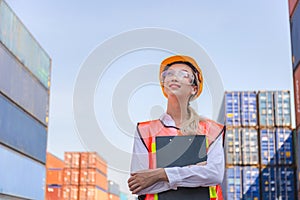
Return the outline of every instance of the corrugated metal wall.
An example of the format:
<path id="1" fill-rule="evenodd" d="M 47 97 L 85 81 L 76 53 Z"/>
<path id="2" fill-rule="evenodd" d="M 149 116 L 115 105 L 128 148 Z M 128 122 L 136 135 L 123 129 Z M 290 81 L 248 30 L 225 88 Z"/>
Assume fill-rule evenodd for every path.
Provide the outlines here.
<path id="1" fill-rule="evenodd" d="M 290 91 L 234 91 L 232 92 L 226 92 L 224 100 L 225 120 L 227 129 L 225 137 L 225 145 L 226 171 L 223 186 L 223 191 L 225 198 L 229 200 L 240 199 L 264 199 L 296 199 L 295 174 L 296 167 L 294 158 L 295 152 L 293 139 L 295 138 L 294 132 L 291 128 L 291 116 L 290 95 Z"/>
<path id="2" fill-rule="evenodd" d="M 0 156 L 1 160 L 0 165 L 0 188 L 1 198 L 26 199 L 44 199 L 45 193 L 45 170 L 47 139 L 49 98 L 51 62 L 50 58 L 14 13 L 5 2 L 4 0 L 0 0 Z M 48 189 L 56 191 L 57 187 Z"/>
<path id="3" fill-rule="evenodd" d="M 300 9 L 299 0 L 289 0 L 289 4 L 290 24 L 291 39 L 292 55 L 292 59 L 291 57 L 293 67 L 294 89 L 295 108 L 296 120 L 296 128 L 294 140 L 294 143 L 296 147 L 296 163 L 297 169 L 295 177 L 297 178 L 297 184 L 298 198 L 300 198 L 300 143 L 300 90 L 300 66 L 300 13 Z"/>

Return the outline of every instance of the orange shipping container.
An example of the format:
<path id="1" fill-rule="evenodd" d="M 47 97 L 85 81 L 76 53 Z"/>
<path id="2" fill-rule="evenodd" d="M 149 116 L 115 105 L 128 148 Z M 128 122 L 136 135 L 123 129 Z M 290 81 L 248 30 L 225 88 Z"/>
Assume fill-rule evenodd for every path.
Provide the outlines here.
<path id="1" fill-rule="evenodd" d="M 63 185 L 62 194 L 62 200 L 79 200 L 79 187 L 77 186 L 67 185 Z"/>
<path id="2" fill-rule="evenodd" d="M 298 0 L 289 0 L 289 12 L 290 18 L 292 16 L 296 6 L 297 6 L 298 2 Z"/>
<path id="3" fill-rule="evenodd" d="M 89 185 L 98 186 L 104 190 L 107 191 L 108 187 L 108 183 L 106 175 L 102 174 L 98 169 L 94 169 L 90 168 L 92 169 L 81 169 L 80 172 L 80 185 Z"/>
<path id="4" fill-rule="evenodd" d="M 80 176 L 79 172 L 79 169 L 65 168 L 64 167 L 63 174 L 63 184 L 66 185 L 79 185 L 79 174 Z"/>
<path id="5" fill-rule="evenodd" d="M 60 159 L 52 154 L 48 152 L 47 151 L 46 158 L 46 168 L 64 168 L 64 161 Z"/>
<path id="6" fill-rule="evenodd" d="M 107 165 L 106 161 L 105 161 L 95 152 L 84 152 L 82 153 L 81 154 L 81 168 L 95 168 L 99 169 L 102 173 L 107 174 Z"/>
<path id="7" fill-rule="evenodd" d="M 46 184 L 49 185 L 54 184 L 58 185 L 62 185 L 63 183 L 63 169 L 59 168 L 49 168 L 47 169 L 46 180 Z"/>
<path id="8" fill-rule="evenodd" d="M 108 193 L 110 194 L 108 194 L 109 200 L 120 200 L 120 197 L 116 195 Z"/>
<path id="9" fill-rule="evenodd" d="M 96 186 L 80 186 L 79 193 L 80 200 L 108 200 L 108 195 L 107 193 Z"/>
<path id="10" fill-rule="evenodd" d="M 55 186 L 47 185 L 46 189 L 46 193 L 45 200 L 61 200 L 62 198 L 62 190 L 61 186 Z"/>
<path id="11" fill-rule="evenodd" d="M 67 168 L 78 168 L 76 169 L 80 168 L 80 153 L 78 152 L 65 152 L 64 157 L 64 161 L 66 169 Z"/>

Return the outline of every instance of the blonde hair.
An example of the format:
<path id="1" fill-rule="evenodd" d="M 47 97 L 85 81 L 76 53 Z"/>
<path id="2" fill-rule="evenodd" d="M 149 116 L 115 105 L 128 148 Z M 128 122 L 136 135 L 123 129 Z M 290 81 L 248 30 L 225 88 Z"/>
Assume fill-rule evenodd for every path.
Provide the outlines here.
<path id="1" fill-rule="evenodd" d="M 202 117 L 190 106 L 187 107 L 189 115 L 189 119 L 185 121 L 181 124 L 181 131 L 183 135 L 191 135 L 202 134 L 204 133 L 199 133 L 199 122 L 204 121 L 206 121 L 204 117 Z"/>

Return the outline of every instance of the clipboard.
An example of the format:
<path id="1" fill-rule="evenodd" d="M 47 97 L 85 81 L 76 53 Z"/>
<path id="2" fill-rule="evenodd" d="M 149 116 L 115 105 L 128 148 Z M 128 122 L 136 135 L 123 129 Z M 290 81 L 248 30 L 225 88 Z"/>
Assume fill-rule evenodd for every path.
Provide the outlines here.
<path id="1" fill-rule="evenodd" d="M 187 136 L 158 136 L 155 138 L 156 146 L 156 163 L 158 168 L 173 167 L 181 167 L 191 165 L 208 160 L 207 159 L 206 146 L 206 135 L 189 135 Z M 177 190 L 171 190 L 159 193 L 158 194 L 158 200 L 180 200 L 184 199 L 195 200 L 209 200 L 209 187 L 193 187 L 195 188 L 187 187 L 178 187 Z"/>

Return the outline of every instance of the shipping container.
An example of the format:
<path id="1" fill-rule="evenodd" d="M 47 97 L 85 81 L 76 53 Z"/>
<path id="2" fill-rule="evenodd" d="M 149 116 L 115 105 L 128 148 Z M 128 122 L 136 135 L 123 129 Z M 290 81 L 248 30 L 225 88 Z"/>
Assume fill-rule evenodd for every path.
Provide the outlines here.
<path id="1" fill-rule="evenodd" d="M 274 111 L 273 92 L 271 91 L 259 91 L 258 94 L 257 99 L 258 97 L 258 110 L 259 126 L 262 127 L 274 127 L 275 125 Z"/>
<path id="2" fill-rule="evenodd" d="M 76 168 L 76 169 L 80 168 L 80 152 L 66 152 L 64 153 L 64 157 L 65 167 L 68 168 Z"/>
<path id="3" fill-rule="evenodd" d="M 241 123 L 243 127 L 256 127 L 257 125 L 257 103 L 256 92 L 250 91 L 245 91 L 240 93 L 240 101 L 241 101 L 240 105 L 241 107 L 240 109 L 241 113 Z"/>
<path id="4" fill-rule="evenodd" d="M 277 177 L 276 168 L 274 167 L 266 167 L 261 169 L 261 181 L 262 199 L 265 200 L 273 200 L 277 199 L 277 192 L 278 194 L 277 185 Z"/>
<path id="5" fill-rule="evenodd" d="M 292 17 L 291 18 L 290 22 L 291 36 L 292 55 L 292 58 L 293 68 L 295 71 L 297 66 L 298 66 L 300 59 L 300 7 L 298 3 L 298 6 L 296 6 Z"/>
<path id="6" fill-rule="evenodd" d="M 62 185 L 63 183 L 63 168 L 46 168 L 46 184 L 49 185 Z"/>
<path id="7" fill-rule="evenodd" d="M 242 153 L 242 163 L 245 165 L 258 165 L 259 163 L 259 156 L 258 151 L 259 153 L 258 144 L 258 134 L 257 129 L 251 128 L 242 128 L 241 131 L 242 131 L 241 136 L 242 134 L 242 143 L 241 147 Z"/>
<path id="8" fill-rule="evenodd" d="M 102 158 L 95 152 L 83 152 L 81 153 L 80 154 L 80 167 L 81 169 L 85 168 L 89 168 L 98 169 L 100 172 L 101 173 L 106 176 L 107 172 L 107 165 L 106 161 Z"/>
<path id="9" fill-rule="evenodd" d="M 296 135 L 295 140 L 296 140 L 295 142 L 296 146 L 295 150 L 296 152 L 295 156 L 296 154 L 296 164 L 297 168 L 296 173 L 297 173 L 296 178 L 297 182 L 298 198 L 300 198 L 300 193 L 299 195 L 300 191 L 300 129 L 299 126 L 296 130 Z"/>
<path id="10" fill-rule="evenodd" d="M 51 59 L 29 32 L 19 19 L 4 1 L 0 0 L 0 42 L 4 44 L 21 63 L 28 68 L 28 70 L 32 72 L 47 89 L 50 85 L 50 83 Z"/>
<path id="11" fill-rule="evenodd" d="M 294 11 L 296 6 L 297 6 L 297 5 L 299 1 L 300 0 L 289 0 L 289 16 L 292 17 Z"/>
<path id="12" fill-rule="evenodd" d="M 278 191 L 278 199 L 282 200 L 286 200 L 295 199 L 295 195 L 296 191 L 295 189 L 294 174 L 294 168 L 281 166 L 283 167 L 277 167 L 278 177 L 277 175 Z"/>
<path id="13" fill-rule="evenodd" d="M 290 92 L 288 91 L 276 91 L 274 92 L 274 96 L 275 116 L 275 126 L 280 127 L 291 127 L 291 113 L 290 96 Z"/>
<path id="14" fill-rule="evenodd" d="M 120 197 L 119 196 L 114 194 L 108 193 L 108 199 L 111 200 L 120 200 Z"/>
<path id="15" fill-rule="evenodd" d="M 79 197 L 79 188 L 78 186 L 70 185 L 63 185 L 62 188 L 62 200 L 82 200 Z"/>
<path id="16" fill-rule="evenodd" d="M 239 128 L 228 128 L 226 129 L 225 140 L 225 147 L 226 165 L 237 165 L 242 164 L 242 152 L 241 148 L 242 140 L 241 129 Z"/>
<path id="17" fill-rule="evenodd" d="M 240 112 L 241 114 L 240 107 L 240 93 L 238 92 L 226 92 L 225 95 L 225 112 L 226 116 L 225 121 L 227 127 L 231 126 L 240 127 L 241 125 L 241 119 Z"/>
<path id="18" fill-rule="evenodd" d="M 108 183 L 106 175 L 105 175 L 98 170 L 99 169 L 93 168 L 87 168 L 85 169 L 81 168 L 80 171 L 80 185 L 89 185 L 98 186 L 104 190 L 108 190 Z"/>
<path id="19" fill-rule="evenodd" d="M 108 200 L 108 193 L 100 188 L 96 186 L 80 186 L 79 193 L 79 199 L 82 200 Z"/>
<path id="20" fill-rule="evenodd" d="M 126 194 L 122 192 L 120 192 L 120 200 L 128 200 L 128 194 Z"/>
<path id="21" fill-rule="evenodd" d="M 46 188 L 46 195 L 45 200 L 61 200 L 62 198 L 62 186 L 60 185 L 47 185 Z"/>
<path id="22" fill-rule="evenodd" d="M 294 97 L 295 107 L 296 123 L 296 127 L 300 126 L 300 67 L 296 67 L 298 68 L 294 71 L 294 76 L 293 74 L 294 80 Z"/>
<path id="23" fill-rule="evenodd" d="M 291 165 L 294 163 L 293 154 L 294 156 L 293 138 L 293 134 L 292 130 L 285 128 L 276 128 L 276 146 L 277 152 L 276 150 L 277 160 L 277 164 L 280 165 Z"/>
<path id="24" fill-rule="evenodd" d="M 6 50 L 4 46 L 0 42 L 0 91 L 7 96 L 46 126 L 48 121 L 48 117 L 49 91 L 31 74 Z"/>
<path id="25" fill-rule="evenodd" d="M 0 142 L 33 158 L 45 164 L 46 158 L 47 136 L 47 129 L 33 118 L 26 113 L 24 111 L 17 107 L 0 93 Z"/>
<path id="26" fill-rule="evenodd" d="M 260 171 L 258 167 L 246 166 L 242 168 L 243 172 L 243 179 L 242 177 L 243 183 L 243 200 L 259 200 L 260 198 L 260 179 L 259 177 Z"/>
<path id="27" fill-rule="evenodd" d="M 0 165 L 0 193 L 13 196 L 11 197 L 18 197 L 28 199 L 44 199 L 45 194 L 44 190 L 45 186 L 44 182 L 45 180 L 45 166 L 40 163 L 35 161 L 4 146 L 0 145 L 0 156 L 1 160 Z"/>
<path id="28" fill-rule="evenodd" d="M 267 129 L 260 129 L 260 143 L 261 161 L 261 165 L 276 165 L 276 150 L 275 133 L 276 129 L 274 128 L 272 128 Z"/>
<path id="29" fill-rule="evenodd" d="M 79 169 L 71 168 L 64 168 L 63 171 L 63 184 L 66 185 L 75 185 L 73 186 L 79 185 L 80 177 L 79 178 L 80 174 L 80 170 Z"/>
<path id="30" fill-rule="evenodd" d="M 225 199 L 230 200 L 237 200 L 242 199 L 242 168 L 239 166 L 232 166 L 225 169 L 225 184 L 223 188 L 223 193 L 225 197 Z"/>
<path id="31" fill-rule="evenodd" d="M 64 168 L 64 161 L 57 157 L 51 153 L 47 152 L 46 157 L 46 168 L 62 168 L 60 169 Z"/>
<path id="32" fill-rule="evenodd" d="M 120 194 L 120 188 L 118 184 L 111 180 L 109 180 L 108 183 L 108 193 L 113 194 L 117 196 L 121 195 Z"/>

